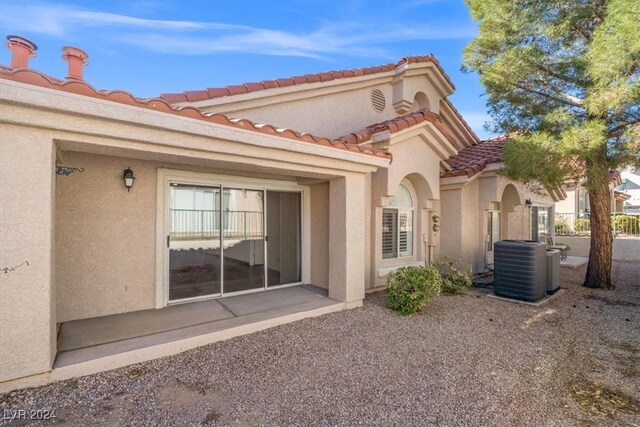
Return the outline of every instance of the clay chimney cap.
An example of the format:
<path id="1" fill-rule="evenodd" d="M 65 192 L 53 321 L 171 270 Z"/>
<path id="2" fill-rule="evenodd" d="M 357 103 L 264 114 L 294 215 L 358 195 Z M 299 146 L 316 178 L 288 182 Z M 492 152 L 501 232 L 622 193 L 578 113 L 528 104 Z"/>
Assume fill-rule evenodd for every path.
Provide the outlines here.
<path id="1" fill-rule="evenodd" d="M 29 56 L 35 56 L 35 51 L 39 49 L 38 48 L 36 44 L 25 38 L 20 36 L 14 35 L 7 35 L 8 44 L 18 44 L 23 46 L 32 51 L 31 55 Z"/>
<path id="2" fill-rule="evenodd" d="M 64 46 L 62 49 L 63 55 L 63 59 L 67 59 L 67 57 L 75 57 L 80 59 L 83 61 L 83 65 L 87 65 L 88 63 L 88 54 L 82 50 L 78 48 L 71 46 Z"/>

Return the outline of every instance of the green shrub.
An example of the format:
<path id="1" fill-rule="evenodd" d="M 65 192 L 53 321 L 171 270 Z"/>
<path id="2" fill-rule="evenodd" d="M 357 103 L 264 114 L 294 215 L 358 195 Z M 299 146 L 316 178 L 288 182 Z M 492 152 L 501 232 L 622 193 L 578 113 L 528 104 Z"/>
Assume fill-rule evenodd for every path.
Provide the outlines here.
<path id="1" fill-rule="evenodd" d="M 624 215 L 615 215 L 612 219 L 612 225 L 614 229 L 617 234 L 638 234 L 640 231 L 640 219 L 638 216 Z"/>
<path id="2" fill-rule="evenodd" d="M 568 222 L 566 218 L 562 217 L 557 217 L 555 221 L 555 234 L 558 235 L 565 235 L 570 234 L 569 232 L 570 230 Z"/>
<path id="3" fill-rule="evenodd" d="M 432 267 L 428 268 L 415 266 L 402 267 L 387 275 L 386 281 L 388 302 L 387 303 L 389 307 L 400 312 L 403 316 L 419 312 L 431 297 L 439 294 L 441 289 L 441 278 L 439 273 Z"/>
<path id="4" fill-rule="evenodd" d="M 448 257 L 440 254 L 431 265 L 440 273 L 442 280 L 442 292 L 452 294 L 462 293 L 471 287 L 472 283 L 471 278 L 471 266 L 463 263 L 461 260 L 454 262 Z"/>
<path id="5" fill-rule="evenodd" d="M 581 219 L 576 219 L 574 223 L 574 232 L 577 233 L 585 233 L 590 232 L 590 220 L 588 219 L 583 218 Z"/>

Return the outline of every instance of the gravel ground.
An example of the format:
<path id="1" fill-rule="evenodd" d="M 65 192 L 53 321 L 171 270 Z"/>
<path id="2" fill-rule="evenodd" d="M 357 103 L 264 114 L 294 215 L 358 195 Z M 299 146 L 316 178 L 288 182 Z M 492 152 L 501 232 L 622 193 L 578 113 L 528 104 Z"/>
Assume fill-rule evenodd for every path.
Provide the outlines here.
<path id="1" fill-rule="evenodd" d="M 614 268 L 615 291 L 592 290 L 579 287 L 586 269 L 562 270 L 562 284 L 566 291 L 545 305 L 536 307 L 487 298 L 484 291 L 474 290 L 465 295 L 441 296 L 433 300 L 420 316 L 402 317 L 385 307 L 385 293 L 369 295 L 362 308 L 322 316 L 195 349 L 179 355 L 43 387 L 0 395 L 0 409 L 55 409 L 58 423 L 69 425 L 441 425 L 453 426 L 508 425 L 523 426 L 580 425 L 640 425 L 640 313 L 640 263 L 616 262 Z"/>

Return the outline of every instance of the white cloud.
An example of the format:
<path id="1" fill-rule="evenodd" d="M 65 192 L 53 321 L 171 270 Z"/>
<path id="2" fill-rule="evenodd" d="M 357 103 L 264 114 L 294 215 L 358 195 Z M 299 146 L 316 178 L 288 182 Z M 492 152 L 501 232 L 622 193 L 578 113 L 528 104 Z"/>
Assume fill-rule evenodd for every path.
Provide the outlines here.
<path id="1" fill-rule="evenodd" d="M 93 34 L 113 42 L 132 44 L 151 51 L 190 55 L 200 55 L 221 52 L 249 52 L 267 55 L 294 56 L 325 58 L 339 54 L 373 57 L 388 57 L 384 46 L 393 42 L 469 38 L 473 36 L 474 29 L 443 24 L 439 27 L 433 27 L 423 24 L 418 28 L 390 23 L 384 28 L 362 24 L 336 23 L 305 33 L 298 33 L 217 22 L 148 19 L 119 14 L 95 11 L 64 5 L 49 5 L 37 3 L 6 3 L 0 11 L 0 26 L 11 31 L 23 31 L 58 37 L 80 37 L 83 31 L 92 30 Z M 99 31 L 100 27 L 119 27 L 119 31 Z"/>

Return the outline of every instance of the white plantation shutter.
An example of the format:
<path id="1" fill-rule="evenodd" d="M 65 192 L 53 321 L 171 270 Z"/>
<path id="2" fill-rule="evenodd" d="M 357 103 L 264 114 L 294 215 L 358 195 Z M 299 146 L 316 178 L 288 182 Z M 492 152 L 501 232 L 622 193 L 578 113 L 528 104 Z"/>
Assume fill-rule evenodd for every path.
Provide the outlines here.
<path id="1" fill-rule="evenodd" d="M 412 221 L 412 211 L 399 211 L 399 256 L 408 256 L 412 255 L 413 242 Z"/>
<path id="2" fill-rule="evenodd" d="M 397 239 L 398 231 L 397 227 L 398 221 L 398 211 L 395 209 L 383 209 L 382 220 L 382 248 L 383 258 L 392 258 L 397 257 Z"/>
<path id="3" fill-rule="evenodd" d="M 413 253 L 413 201 L 410 191 L 403 184 L 399 184 L 396 194 L 390 199 L 388 207 L 383 209 L 382 216 L 382 246 L 383 258 L 394 258 L 411 256 Z"/>

